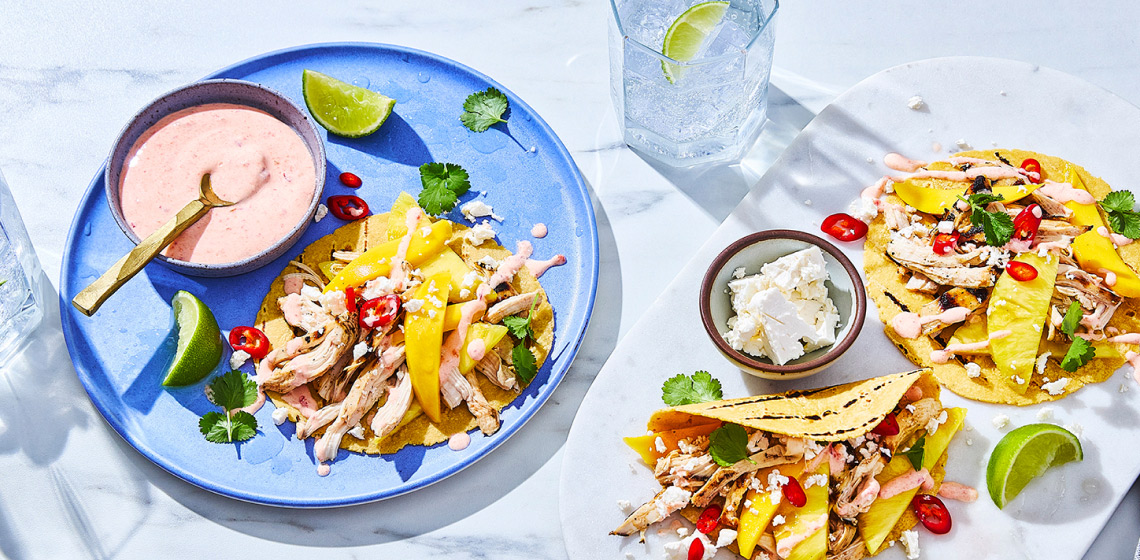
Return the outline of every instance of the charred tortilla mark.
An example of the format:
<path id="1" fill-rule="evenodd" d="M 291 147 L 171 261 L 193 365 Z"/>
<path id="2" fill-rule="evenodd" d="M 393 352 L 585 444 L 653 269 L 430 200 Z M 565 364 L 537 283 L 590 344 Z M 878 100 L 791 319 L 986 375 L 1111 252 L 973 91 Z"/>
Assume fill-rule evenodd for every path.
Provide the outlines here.
<path id="1" fill-rule="evenodd" d="M 884 291 L 884 294 L 904 312 L 910 312 L 909 308 L 889 291 Z"/>
<path id="2" fill-rule="evenodd" d="M 1005 164 L 1008 165 L 1012 166 L 1012 163 L 998 152 L 996 150 L 994 153 L 995 157 Z"/>

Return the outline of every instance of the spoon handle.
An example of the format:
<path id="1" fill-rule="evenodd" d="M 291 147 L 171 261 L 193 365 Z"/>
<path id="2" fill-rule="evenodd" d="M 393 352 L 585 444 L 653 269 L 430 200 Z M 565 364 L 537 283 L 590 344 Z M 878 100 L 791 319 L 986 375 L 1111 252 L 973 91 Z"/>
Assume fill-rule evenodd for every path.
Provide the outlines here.
<path id="1" fill-rule="evenodd" d="M 72 303 L 78 310 L 88 316 L 93 315 L 105 300 L 136 274 L 180 234 L 208 212 L 210 208 L 200 199 L 196 199 L 185 206 L 171 219 L 141 242 L 132 250 L 113 265 L 100 277 L 75 296 Z"/>

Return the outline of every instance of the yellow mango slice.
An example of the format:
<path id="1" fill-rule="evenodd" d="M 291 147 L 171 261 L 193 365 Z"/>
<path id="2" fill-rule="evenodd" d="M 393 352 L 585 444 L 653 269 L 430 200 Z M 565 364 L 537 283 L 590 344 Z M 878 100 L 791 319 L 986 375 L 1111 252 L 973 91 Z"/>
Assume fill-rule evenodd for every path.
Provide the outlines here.
<path id="1" fill-rule="evenodd" d="M 1071 220 L 1076 225 L 1091 226 L 1093 229 L 1076 237 L 1072 244 L 1074 256 L 1083 270 L 1103 276 L 1101 269 L 1109 270 L 1116 275 L 1116 284 L 1111 288 L 1118 294 L 1125 297 L 1140 297 L 1140 278 L 1134 270 L 1125 263 L 1110 240 L 1096 232 L 1096 228 L 1106 225 L 1096 204 L 1086 205 L 1071 201 L 1064 204 L 1073 212 Z M 1078 172 L 1070 164 L 1066 171 L 1066 181 L 1075 188 L 1088 190 Z"/>
<path id="2" fill-rule="evenodd" d="M 893 184 L 896 195 L 909 205 L 923 212 L 937 216 L 953 206 L 969 187 L 969 183 L 964 183 L 962 189 L 943 189 L 921 185 L 909 180 Z M 1003 196 L 1006 203 L 1012 202 L 1025 197 L 1041 186 L 1036 184 L 1024 185 L 1000 185 L 993 187 L 993 193 Z"/>
<path id="3" fill-rule="evenodd" d="M 750 559 L 760 538 L 768 527 L 782 501 L 782 491 L 769 492 L 763 489 L 759 490 L 749 489 L 742 503 L 751 503 L 750 507 L 743 507 L 739 519 L 737 541 L 741 556 Z M 772 467 L 760 470 L 757 476 L 760 481 L 767 481 L 769 475 L 775 470 L 785 476 L 792 477 L 798 476 L 804 468 L 804 462 L 795 464 Z"/>
<path id="4" fill-rule="evenodd" d="M 508 331 L 507 327 L 500 325 L 494 325 L 486 323 L 473 323 L 468 328 L 463 349 L 461 350 L 459 366 L 460 372 L 465 374 L 471 371 L 474 367 L 476 363 L 468 354 L 467 349 L 471 342 L 477 339 L 481 339 L 485 346 L 486 352 L 492 352 L 495 345 L 505 336 Z"/>
<path id="5" fill-rule="evenodd" d="M 623 438 L 624 442 L 632 449 L 639 454 L 645 463 L 651 467 L 655 466 L 658 459 L 673 450 L 678 448 L 676 443 L 683 439 L 708 435 L 722 424 L 718 421 L 709 419 L 709 423 L 680 429 L 661 432 L 640 436 Z M 665 451 L 660 453 L 656 446 L 656 440 L 659 436 L 662 440 Z"/>
<path id="6" fill-rule="evenodd" d="M 461 285 L 472 270 L 461 257 L 449 247 L 444 247 L 440 253 L 418 266 L 422 275 L 426 277 L 445 271 L 450 272 L 451 282 L 451 289 L 449 293 L 449 302 L 456 302 L 469 301 L 475 297 L 475 290 L 482 281 L 476 274 L 476 279 L 472 284 L 465 286 Z"/>
<path id="7" fill-rule="evenodd" d="M 391 208 L 387 223 L 387 237 L 388 241 L 401 239 L 407 232 L 406 220 L 407 212 L 412 208 L 420 208 L 416 199 L 406 192 L 402 191 L 395 200 Z"/>
<path id="8" fill-rule="evenodd" d="M 875 554 L 910 504 L 918 489 L 914 489 L 887 499 L 877 499 L 869 509 L 858 517 L 858 525 L 869 555 Z M 932 469 L 946 450 L 952 437 L 962 426 L 967 410 L 963 408 L 948 408 L 947 413 L 947 421 L 938 428 L 934 434 L 926 436 L 922 466 L 928 469 Z M 896 454 L 876 478 L 881 485 L 913 468 L 909 460 L 901 454 Z"/>
<path id="9" fill-rule="evenodd" d="M 986 319 L 982 317 L 978 322 L 964 324 L 952 335 L 948 344 L 967 344 L 986 340 L 988 336 Z M 1070 343 L 1062 340 L 1049 340 L 1042 338 L 1039 347 L 1039 353 L 1050 352 L 1058 360 L 1066 354 Z M 1114 344 L 1103 341 L 1094 341 L 1092 345 L 1096 352 L 1094 358 L 1119 358 L 1120 354 Z M 982 349 L 955 353 L 962 355 L 990 355 L 990 349 L 987 347 Z"/>
<path id="10" fill-rule="evenodd" d="M 829 484 L 817 485 L 807 488 L 805 482 L 809 478 L 806 474 L 797 478 L 803 488 L 807 499 L 804 507 L 798 508 L 786 502 L 779 507 L 781 512 L 788 521 L 776 530 L 775 537 L 778 550 L 782 542 L 790 537 L 794 539 L 803 538 L 800 542 L 792 547 L 786 560 L 822 560 L 826 557 L 828 541 L 827 514 L 829 509 L 828 492 Z M 829 461 L 822 461 L 813 474 L 829 475 Z"/>
<path id="11" fill-rule="evenodd" d="M 987 322 L 990 335 L 1008 330 L 1010 335 L 990 340 L 991 355 L 997 367 L 999 378 L 1020 394 L 1028 388 L 1036 360 L 1043 327 L 1047 316 L 1056 278 L 1059 259 L 1056 255 L 1048 255 L 1043 258 L 1034 253 L 1024 253 L 1012 260 L 1030 264 L 1038 271 L 1037 277 L 1029 281 L 1019 281 L 1004 271 L 998 279 L 987 306 Z M 1024 381 L 1018 384 L 1014 376 Z"/>
<path id="12" fill-rule="evenodd" d="M 949 340 L 948 345 L 970 344 L 983 341 L 988 338 L 987 323 L 983 315 L 980 319 L 973 322 L 968 322 L 959 327 L 953 334 Z M 962 355 L 989 355 L 991 350 L 987 347 L 981 349 L 964 351 L 955 351 L 955 354 Z"/>
<path id="13" fill-rule="evenodd" d="M 388 275 L 391 271 L 391 259 L 396 255 L 401 239 L 390 241 L 367 250 L 362 255 L 346 265 L 327 285 L 324 291 L 342 290 L 350 286 L 354 287 L 362 285 L 369 280 Z M 406 256 L 408 262 L 412 267 L 417 267 L 439 253 L 445 246 L 452 233 L 452 223 L 446 220 L 440 220 L 430 226 L 430 231 L 425 238 L 422 229 L 412 233 Z"/>
<path id="14" fill-rule="evenodd" d="M 406 359 L 415 397 L 431 420 L 438 423 L 441 417 L 439 374 L 442 346 L 445 302 L 450 285 L 449 275 L 445 272 L 428 278 L 416 288 L 412 298 L 423 302 L 420 308 L 413 312 L 405 310 L 404 326 Z"/>
<path id="15" fill-rule="evenodd" d="M 326 279 L 330 280 L 336 277 L 346 264 L 338 261 L 324 261 L 318 264 L 318 268 L 322 273 Z"/>

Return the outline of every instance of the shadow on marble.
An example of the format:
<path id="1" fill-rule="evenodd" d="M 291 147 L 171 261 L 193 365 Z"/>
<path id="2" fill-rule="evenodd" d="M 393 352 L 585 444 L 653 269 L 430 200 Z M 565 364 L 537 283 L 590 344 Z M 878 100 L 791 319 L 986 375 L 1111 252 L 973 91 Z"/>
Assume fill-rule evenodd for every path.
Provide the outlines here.
<path id="1" fill-rule="evenodd" d="M 423 140 L 407 122 L 394 110 L 384 123 L 384 134 L 375 134 L 359 138 L 344 138 L 331 134 L 327 134 L 327 142 L 358 150 L 388 161 L 418 168 L 422 164 L 434 161 L 429 149 Z"/>
<path id="2" fill-rule="evenodd" d="M 527 425 L 492 454 L 458 474 L 417 492 L 374 503 L 319 511 L 276 508 L 241 502 L 206 492 L 167 474 L 116 437 L 116 443 L 123 456 L 150 482 L 169 497 L 204 518 L 228 528 L 260 539 L 307 546 L 350 547 L 413 539 L 452 524 L 489 507 L 515 490 L 556 455 L 563 445 L 578 408 L 591 383 L 616 345 L 621 320 L 622 298 L 621 270 L 616 240 L 607 214 L 588 184 L 597 220 L 599 244 L 599 280 L 594 310 L 579 353 L 561 385 Z M 466 546 L 457 541 L 452 545 L 445 539 L 431 541 L 444 554 L 460 550 L 448 550 L 448 546 Z M 510 519 L 500 519 L 497 523 L 510 523 Z"/>
<path id="3" fill-rule="evenodd" d="M 776 160 L 786 147 L 813 118 L 815 114 L 774 86 L 770 86 L 768 120 L 753 144 L 744 154 L 739 162 L 706 164 L 681 168 L 670 166 L 635 148 L 630 149 L 639 156 L 715 220 L 721 223 L 732 212 L 767 168 Z"/>

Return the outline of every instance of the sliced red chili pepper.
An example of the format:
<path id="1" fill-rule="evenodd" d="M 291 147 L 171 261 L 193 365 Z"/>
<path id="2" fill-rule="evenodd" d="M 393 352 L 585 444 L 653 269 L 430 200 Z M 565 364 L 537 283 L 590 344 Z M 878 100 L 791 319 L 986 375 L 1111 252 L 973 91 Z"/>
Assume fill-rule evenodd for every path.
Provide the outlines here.
<path id="1" fill-rule="evenodd" d="M 789 477 L 788 482 L 781 487 L 784 496 L 794 507 L 803 507 L 806 505 L 807 497 L 802 487 L 796 478 Z"/>
<path id="2" fill-rule="evenodd" d="M 900 431 L 900 429 L 895 416 L 893 413 L 888 413 L 881 422 L 872 429 L 871 432 L 882 436 L 890 436 L 897 435 Z"/>
<path id="3" fill-rule="evenodd" d="M 1024 262 L 1016 261 L 1010 261 L 1006 266 L 1006 272 L 1016 280 L 1023 282 L 1034 280 L 1038 275 L 1037 269 L 1032 265 Z"/>
<path id="4" fill-rule="evenodd" d="M 822 231 L 842 241 L 853 241 L 861 238 L 865 236 L 868 230 L 867 224 L 845 213 L 836 213 L 825 218 L 821 226 Z"/>
<path id="5" fill-rule="evenodd" d="M 937 496 L 925 494 L 919 494 L 912 499 L 911 506 L 921 522 L 927 529 L 936 534 L 944 534 L 950 531 L 952 524 L 950 513 L 942 501 Z"/>
<path id="6" fill-rule="evenodd" d="M 706 508 L 699 517 L 696 523 L 697 530 L 702 533 L 708 534 L 716 528 L 722 511 L 720 507 L 713 505 Z"/>
<path id="7" fill-rule="evenodd" d="M 361 328 L 369 329 L 377 327 L 385 327 L 395 319 L 402 307 L 402 300 L 394 293 L 365 301 L 360 305 L 358 322 Z"/>
<path id="8" fill-rule="evenodd" d="M 346 308 L 351 312 L 356 312 L 357 308 L 355 288 L 350 286 L 345 289 L 345 299 Z"/>
<path id="9" fill-rule="evenodd" d="M 250 355 L 253 359 L 260 359 L 265 357 L 270 351 L 270 342 L 264 333 L 257 328 L 245 326 L 240 326 L 232 329 L 229 335 L 229 342 L 235 351 L 239 350 L 244 351 Z"/>
<path id="10" fill-rule="evenodd" d="M 353 188 L 358 188 L 362 186 L 362 181 L 359 176 L 349 172 L 344 172 L 339 175 L 339 179 L 341 183 L 348 187 Z"/>
<path id="11" fill-rule="evenodd" d="M 361 198 L 354 195 L 337 195 L 328 197 L 328 206 L 331 213 L 338 218 L 343 220 L 350 221 L 362 218 L 368 215 L 369 208 L 366 202 Z"/>
<path id="12" fill-rule="evenodd" d="M 686 560 L 702 560 L 705 552 L 705 547 L 700 538 L 694 538 L 691 542 Z"/>
<path id="13" fill-rule="evenodd" d="M 959 232 L 955 231 L 950 233 L 939 233 L 935 235 L 933 245 L 934 252 L 941 255 L 946 255 L 953 251 L 959 240 L 960 236 Z"/>
<path id="14" fill-rule="evenodd" d="M 1036 159 L 1028 158 L 1021 163 L 1021 169 L 1031 174 L 1036 172 L 1036 180 L 1033 175 L 1027 177 L 1030 182 L 1036 184 L 1042 183 L 1044 179 L 1044 175 L 1040 164 Z"/>
<path id="15" fill-rule="evenodd" d="M 1018 214 L 1013 220 L 1014 230 L 1012 237 L 1016 239 L 1031 240 L 1035 238 L 1042 220 L 1043 214 L 1041 208 L 1038 204 L 1034 203 L 1029 205 Z"/>

